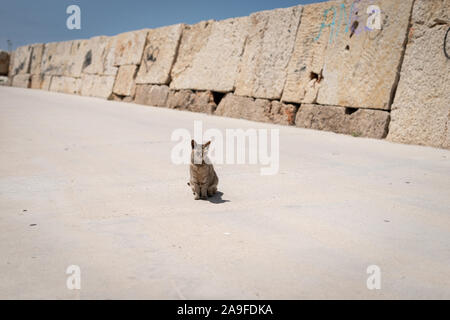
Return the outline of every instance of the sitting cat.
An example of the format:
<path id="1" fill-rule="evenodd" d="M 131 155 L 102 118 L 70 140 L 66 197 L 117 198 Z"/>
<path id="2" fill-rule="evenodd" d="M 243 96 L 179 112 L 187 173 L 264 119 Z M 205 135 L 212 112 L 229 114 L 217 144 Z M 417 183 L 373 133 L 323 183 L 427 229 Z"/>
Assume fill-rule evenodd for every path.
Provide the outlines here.
<path id="1" fill-rule="evenodd" d="M 210 145 L 211 141 L 210 141 L 205 144 L 197 144 L 193 139 L 191 142 L 192 150 L 191 154 L 190 175 L 190 182 L 187 183 L 191 187 L 196 200 L 200 199 L 207 199 L 208 196 L 212 196 L 216 193 L 217 189 L 218 182 L 218 178 L 213 166 L 210 162 L 207 156 L 208 149 Z"/>

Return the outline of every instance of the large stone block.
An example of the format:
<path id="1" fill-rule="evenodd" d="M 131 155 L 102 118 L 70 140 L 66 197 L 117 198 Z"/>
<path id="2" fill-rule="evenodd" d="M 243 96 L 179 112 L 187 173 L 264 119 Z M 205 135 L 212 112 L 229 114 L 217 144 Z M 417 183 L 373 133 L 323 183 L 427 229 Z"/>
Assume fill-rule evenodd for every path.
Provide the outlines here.
<path id="1" fill-rule="evenodd" d="M 343 0 L 304 6 L 302 17 L 293 54 L 288 69 L 288 74 L 282 100 L 301 103 L 313 103 L 389 110 L 392 96 L 396 88 L 413 1 L 381 0 L 363 0 L 357 1 Z M 380 30 L 375 22 L 380 21 Z"/>
<path id="2" fill-rule="evenodd" d="M 70 77 L 80 77 L 82 72 L 83 66 L 88 48 L 89 40 L 76 40 L 72 41 L 57 42 L 45 44 L 42 56 L 41 71 L 39 72 L 50 75 L 56 75 Z"/>
<path id="3" fill-rule="evenodd" d="M 41 90 L 45 90 L 48 91 L 50 90 L 51 83 L 53 76 L 45 75 L 44 74 L 41 84 Z"/>
<path id="4" fill-rule="evenodd" d="M 25 74 L 21 73 L 14 76 L 13 75 L 12 82 L 12 86 L 14 87 L 29 88 L 30 86 L 30 74 Z"/>
<path id="5" fill-rule="evenodd" d="M 56 69 L 56 65 L 55 61 L 58 60 L 59 55 L 57 53 L 58 46 L 59 42 L 53 42 L 49 43 L 45 43 L 44 46 L 41 64 L 41 72 L 49 75 L 53 75 L 57 74 Z M 63 52 L 59 52 L 60 55 Z M 60 75 L 63 72 L 59 72 Z M 56 57 L 53 59 L 54 55 Z"/>
<path id="6" fill-rule="evenodd" d="M 136 79 L 136 84 L 168 84 L 170 79 L 170 72 L 177 54 L 178 49 L 183 26 L 181 23 L 176 25 L 148 30 L 147 42 Z"/>
<path id="7" fill-rule="evenodd" d="M 45 44 L 42 58 L 41 69 L 41 73 L 49 75 L 57 75 L 61 76 L 67 73 L 72 45 L 72 41 L 66 41 L 62 42 L 54 42 Z"/>
<path id="8" fill-rule="evenodd" d="M 258 98 L 275 99 L 280 99 L 286 79 L 287 68 L 293 49 L 297 31 L 299 25 L 302 8 L 301 5 L 289 8 L 258 12 L 250 15 L 250 26 L 248 38 L 246 42 L 244 54 L 240 64 L 239 73 L 237 78 L 235 94 L 240 95 Z"/>
<path id="9" fill-rule="evenodd" d="M 171 88 L 180 89 L 208 90 L 222 92 L 228 92 L 234 90 L 239 65 L 244 48 L 245 40 L 247 37 L 249 25 L 249 17 L 242 17 L 213 22 L 208 39 L 204 45 L 195 52 L 192 61 L 192 66 L 188 67 L 183 71 L 175 74 L 171 84 Z"/>
<path id="10" fill-rule="evenodd" d="M 295 123 L 298 127 L 329 131 L 357 136 L 367 137 L 381 139 L 386 136 L 389 124 L 389 112 L 380 110 L 355 109 L 336 106 L 331 106 L 307 104 L 302 104 L 299 109 L 296 115 Z"/>
<path id="11" fill-rule="evenodd" d="M 136 65 L 123 65 L 119 68 L 113 89 L 114 93 L 120 96 L 133 96 L 135 88 L 135 78 L 137 67 Z"/>
<path id="12" fill-rule="evenodd" d="M 339 7 L 339 1 L 331 1 L 329 2 L 320 3 L 303 6 L 302 16 L 291 58 L 288 65 L 286 80 L 282 97 L 283 101 L 300 103 L 301 102 L 315 102 L 317 95 L 317 89 L 312 87 L 312 75 L 319 75 L 322 71 L 325 63 L 326 49 L 329 44 L 329 39 L 333 33 L 331 27 L 322 29 L 322 23 L 332 24 L 334 18 L 330 14 L 326 15 L 327 21 L 324 22 L 324 13 L 331 8 Z M 320 33 L 320 37 L 316 38 Z"/>
<path id="13" fill-rule="evenodd" d="M 167 100 L 169 93 L 169 87 L 166 85 L 141 85 L 136 85 L 136 90 L 134 102 L 140 104 L 161 107 L 166 107 Z"/>
<path id="14" fill-rule="evenodd" d="M 103 56 L 105 48 L 107 44 L 108 37 L 102 36 L 98 36 L 89 39 L 88 44 L 84 58 L 83 57 L 82 73 L 87 74 L 103 74 Z"/>
<path id="15" fill-rule="evenodd" d="M 41 67 L 44 44 L 34 44 L 32 46 L 30 66 L 30 72 L 32 75 L 36 75 L 41 73 Z"/>
<path id="16" fill-rule="evenodd" d="M 107 99 L 111 96 L 115 80 L 115 76 L 108 76 L 98 75 L 84 74 L 81 79 L 81 85 L 80 94 L 84 96 L 89 96 L 102 98 Z"/>
<path id="17" fill-rule="evenodd" d="M 8 75 L 9 70 L 10 56 L 8 52 L 4 51 L 0 51 L 0 75 Z"/>
<path id="18" fill-rule="evenodd" d="M 118 71 L 118 67 L 116 66 L 115 65 L 115 56 L 116 44 L 116 40 L 114 37 L 110 37 L 107 41 L 105 48 L 103 52 L 103 70 L 102 74 L 105 75 L 116 75 Z"/>
<path id="19" fill-rule="evenodd" d="M 193 65 L 194 60 L 199 51 L 203 49 L 206 45 L 210 34 L 213 23 L 213 20 L 199 22 L 194 25 L 184 25 L 181 40 L 179 45 L 177 58 L 172 68 L 171 75 L 172 80 L 170 84 L 171 88 L 176 90 L 189 87 L 188 81 L 189 79 L 185 74 L 189 73 Z"/>
<path id="20" fill-rule="evenodd" d="M 414 6 L 412 21 L 412 25 L 401 71 L 400 79 L 392 108 L 388 140 L 397 142 L 415 144 L 446 148 L 450 148 L 449 136 L 450 128 L 450 60 L 445 57 L 443 49 L 444 37 L 450 26 L 450 0 L 437 0 L 433 1 L 417 0 Z M 450 34 L 447 40 L 447 51 L 450 51 Z"/>
<path id="21" fill-rule="evenodd" d="M 43 78 L 43 75 L 39 74 L 33 74 L 35 75 L 31 75 L 30 80 L 30 88 L 33 89 L 41 89 L 42 82 Z"/>
<path id="22" fill-rule="evenodd" d="M 266 113 L 271 123 L 281 124 L 286 125 L 295 125 L 295 116 L 297 112 L 298 107 L 292 104 L 287 104 L 277 101 L 271 101 L 270 111 Z"/>
<path id="23" fill-rule="evenodd" d="M 114 59 L 115 43 L 114 38 L 103 36 L 97 36 L 89 39 L 88 46 L 84 58 L 82 72 L 86 74 L 109 75 L 116 75 L 118 68 L 114 66 Z"/>
<path id="24" fill-rule="evenodd" d="M 30 65 L 32 49 L 32 46 L 28 45 L 26 46 L 22 46 L 17 48 L 14 53 L 14 58 L 12 61 L 12 66 L 10 74 L 10 76 L 13 76 L 19 74 L 29 74 L 30 72 Z"/>
<path id="25" fill-rule="evenodd" d="M 81 79 L 77 78 L 70 77 L 64 76 L 53 76 L 51 80 L 50 89 L 50 91 L 72 94 L 78 94 L 80 90 L 81 84 Z"/>
<path id="26" fill-rule="evenodd" d="M 89 48 L 89 40 L 73 40 L 66 62 L 66 67 L 64 75 L 72 77 L 81 77 L 83 67 L 85 63 L 85 59 Z"/>
<path id="27" fill-rule="evenodd" d="M 237 96 L 229 92 L 220 102 L 214 114 L 224 116 L 244 119 L 256 121 L 289 125 L 295 124 L 294 123 L 297 106 L 281 103 L 278 101 L 272 101 L 264 99 L 254 99 L 249 97 Z"/>
<path id="28" fill-rule="evenodd" d="M 174 109 L 185 110 L 195 112 L 200 112 L 209 114 L 213 113 L 217 106 L 214 101 L 214 97 L 211 91 L 204 91 L 194 92 L 190 90 L 180 90 L 178 91 L 170 90 L 167 102 L 167 107 Z"/>
<path id="29" fill-rule="evenodd" d="M 50 88 L 51 80 L 52 76 L 43 74 L 32 74 L 31 77 L 31 88 L 33 89 L 50 90 Z"/>
<path id="30" fill-rule="evenodd" d="M 138 65 L 141 61 L 146 40 L 147 32 L 148 34 L 149 29 L 142 29 L 144 30 L 133 31 L 120 34 L 113 37 L 112 41 L 115 42 L 110 46 L 114 48 L 114 65 L 118 66 L 125 65 L 129 65 L 133 64 Z"/>

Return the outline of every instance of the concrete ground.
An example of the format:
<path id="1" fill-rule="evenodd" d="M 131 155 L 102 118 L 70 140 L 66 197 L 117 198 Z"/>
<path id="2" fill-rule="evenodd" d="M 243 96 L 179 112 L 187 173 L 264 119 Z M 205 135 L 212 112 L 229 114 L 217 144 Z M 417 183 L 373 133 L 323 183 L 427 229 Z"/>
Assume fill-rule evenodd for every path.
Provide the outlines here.
<path id="1" fill-rule="evenodd" d="M 181 299 L 224 299 L 385 298 L 450 298 L 450 152 L 432 148 L 394 144 L 388 142 L 178 111 L 26 89 L 0 87 L 0 298 L 112 299 L 142 298 Z M 172 147 L 171 134 L 176 127 L 192 130 L 195 119 L 203 121 L 205 128 L 280 128 L 280 172 L 273 176 L 261 176 L 259 165 L 217 165 L 221 195 L 207 201 L 195 201 L 187 185 L 188 166 L 171 164 L 170 157 Z M 81 269 L 81 290 L 68 290 L 66 268 L 77 264 Z M 368 265 L 378 265 L 381 271 L 381 290 L 367 290 Z"/>

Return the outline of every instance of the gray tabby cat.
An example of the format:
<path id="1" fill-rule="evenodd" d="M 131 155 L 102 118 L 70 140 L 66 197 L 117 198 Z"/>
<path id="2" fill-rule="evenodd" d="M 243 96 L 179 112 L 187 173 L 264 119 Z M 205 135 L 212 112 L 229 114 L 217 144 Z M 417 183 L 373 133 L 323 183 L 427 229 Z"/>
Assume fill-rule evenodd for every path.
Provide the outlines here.
<path id="1" fill-rule="evenodd" d="M 197 144 L 193 139 L 191 142 L 192 150 L 191 154 L 190 175 L 190 182 L 187 183 L 191 187 L 196 200 L 200 199 L 207 199 L 208 196 L 212 196 L 217 192 L 218 179 L 217 175 L 207 155 L 208 150 L 211 140 L 205 144 Z"/>

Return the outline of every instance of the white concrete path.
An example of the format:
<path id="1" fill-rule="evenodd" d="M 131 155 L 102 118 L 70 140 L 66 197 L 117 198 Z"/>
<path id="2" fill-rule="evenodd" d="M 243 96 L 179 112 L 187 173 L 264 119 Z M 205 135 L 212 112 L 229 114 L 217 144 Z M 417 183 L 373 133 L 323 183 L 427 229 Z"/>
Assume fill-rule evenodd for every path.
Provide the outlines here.
<path id="1" fill-rule="evenodd" d="M 235 299 L 372 298 L 450 298 L 450 151 L 430 148 L 395 144 L 388 142 L 178 111 L 26 89 L 0 87 L 0 298 L 114 299 L 131 298 L 196 299 L 231 298 Z M 174 128 L 192 129 L 195 119 L 203 121 L 207 128 L 280 128 L 280 172 L 273 176 L 260 176 L 259 166 L 241 165 L 219 165 L 216 169 L 220 178 L 219 189 L 224 194 L 209 201 L 195 201 L 187 185 L 188 167 L 171 164 L 170 153 L 175 143 L 169 139 Z M 66 289 L 66 267 L 77 264 L 81 269 L 81 291 Z M 371 290 L 366 288 L 366 267 L 377 264 L 381 269 L 381 290 Z"/>

